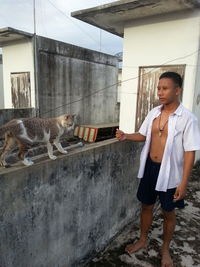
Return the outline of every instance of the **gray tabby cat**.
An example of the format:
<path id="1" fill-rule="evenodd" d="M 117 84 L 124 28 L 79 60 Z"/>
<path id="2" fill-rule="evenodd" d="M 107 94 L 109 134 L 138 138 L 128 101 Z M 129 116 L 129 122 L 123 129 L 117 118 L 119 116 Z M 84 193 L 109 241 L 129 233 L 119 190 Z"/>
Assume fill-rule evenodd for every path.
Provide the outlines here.
<path id="1" fill-rule="evenodd" d="M 60 153 L 67 154 L 67 151 L 63 149 L 60 142 L 60 138 L 63 134 L 65 130 L 68 132 L 73 129 L 74 125 L 74 119 L 75 115 L 64 115 L 54 118 L 31 118 L 15 119 L 10 121 L 6 124 L 0 127 L 0 136 L 5 135 L 5 140 L 3 149 L 0 155 L 0 165 L 6 167 L 8 166 L 5 160 L 6 155 L 11 151 L 18 145 L 19 149 L 18 157 L 21 159 L 24 165 L 29 166 L 34 162 L 24 156 L 28 150 L 34 142 L 41 142 L 46 143 L 49 157 L 50 159 L 54 160 L 57 158 L 53 154 L 53 143 Z"/>

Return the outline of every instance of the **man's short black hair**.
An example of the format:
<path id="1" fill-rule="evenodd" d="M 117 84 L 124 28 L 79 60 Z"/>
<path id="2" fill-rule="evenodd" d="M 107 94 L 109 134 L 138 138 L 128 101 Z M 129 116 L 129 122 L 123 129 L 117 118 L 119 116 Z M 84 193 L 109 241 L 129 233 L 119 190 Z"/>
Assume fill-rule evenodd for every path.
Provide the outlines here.
<path id="1" fill-rule="evenodd" d="M 163 78 L 167 78 L 172 79 L 175 84 L 179 87 L 181 88 L 183 83 L 182 77 L 180 76 L 181 75 L 175 72 L 164 72 L 159 78 L 159 80 Z"/>

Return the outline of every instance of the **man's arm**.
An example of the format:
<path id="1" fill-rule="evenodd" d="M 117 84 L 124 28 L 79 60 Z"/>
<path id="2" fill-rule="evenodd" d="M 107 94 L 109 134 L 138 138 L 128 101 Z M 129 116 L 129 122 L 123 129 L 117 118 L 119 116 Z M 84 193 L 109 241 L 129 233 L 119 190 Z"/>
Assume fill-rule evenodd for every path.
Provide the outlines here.
<path id="1" fill-rule="evenodd" d="M 119 141 L 128 140 L 139 142 L 142 142 L 146 140 L 146 136 L 142 135 L 139 133 L 127 134 L 122 131 L 118 129 L 117 129 L 116 133 L 116 137 Z"/>
<path id="2" fill-rule="evenodd" d="M 177 188 L 174 196 L 174 200 L 179 200 L 184 198 L 186 191 L 187 186 L 189 179 L 190 174 L 194 164 L 195 156 L 195 151 L 185 151 L 184 154 L 183 175 L 183 176 L 182 180 L 180 184 Z"/>

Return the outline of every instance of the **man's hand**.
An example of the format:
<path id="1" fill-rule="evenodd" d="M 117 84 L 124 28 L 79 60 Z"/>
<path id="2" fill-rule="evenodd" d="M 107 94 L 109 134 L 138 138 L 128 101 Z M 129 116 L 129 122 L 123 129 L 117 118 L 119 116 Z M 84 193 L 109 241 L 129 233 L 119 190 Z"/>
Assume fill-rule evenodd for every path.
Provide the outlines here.
<path id="1" fill-rule="evenodd" d="M 130 134 L 125 133 L 122 131 L 118 129 L 116 131 L 116 137 L 119 141 L 128 140 L 134 141 L 137 142 L 142 142 L 146 140 L 146 136 L 141 135 L 140 133 L 136 133 Z"/>
<path id="2" fill-rule="evenodd" d="M 176 201 L 180 200 L 184 198 L 186 193 L 186 185 L 180 184 L 176 189 L 174 196 L 174 201 Z"/>
<path id="3" fill-rule="evenodd" d="M 176 201 L 184 198 L 184 197 L 186 193 L 186 189 L 188 182 L 190 174 L 191 171 L 194 163 L 195 155 L 195 151 L 185 151 L 184 154 L 184 161 L 183 172 L 183 176 L 182 181 L 179 186 L 178 186 L 174 195 L 174 200 Z"/>
<path id="4" fill-rule="evenodd" d="M 126 139 L 126 134 L 122 131 L 118 129 L 116 131 L 116 138 L 120 141 L 122 141 Z"/>

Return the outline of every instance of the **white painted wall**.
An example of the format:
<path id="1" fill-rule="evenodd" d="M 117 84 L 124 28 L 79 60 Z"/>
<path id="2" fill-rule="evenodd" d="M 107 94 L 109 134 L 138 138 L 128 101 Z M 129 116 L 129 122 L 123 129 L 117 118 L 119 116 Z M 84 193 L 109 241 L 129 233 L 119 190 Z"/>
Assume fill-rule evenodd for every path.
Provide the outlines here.
<path id="1" fill-rule="evenodd" d="M 193 101 L 193 110 L 192 108 L 193 113 L 197 116 L 199 123 L 199 130 L 200 128 L 200 54 L 199 54 L 197 66 L 196 74 L 195 91 Z M 196 154 L 196 159 L 200 159 L 200 151 L 197 151 Z"/>
<path id="2" fill-rule="evenodd" d="M 3 109 L 4 107 L 4 98 L 3 83 L 3 66 L 0 61 L 0 109 Z"/>
<path id="3" fill-rule="evenodd" d="M 30 41 L 25 41 L 20 43 L 14 44 L 10 44 L 7 46 L 3 47 L 3 66 L 4 88 L 4 104 L 5 108 L 12 108 L 11 87 L 11 81 L 10 76 L 11 72 L 26 72 L 30 71 L 31 83 L 31 97 L 32 107 L 35 107 L 35 96 L 34 75 L 34 66 L 33 49 L 32 42 Z"/>
<path id="4" fill-rule="evenodd" d="M 121 88 L 122 74 L 122 69 L 119 69 L 118 74 L 118 83 L 117 88 L 118 86 L 117 97 L 117 102 L 120 103 L 121 99 Z"/>
<path id="5" fill-rule="evenodd" d="M 122 81 L 130 79 L 128 82 L 122 82 L 121 107 L 120 114 L 120 129 L 129 133 L 134 132 L 135 128 L 136 105 L 137 101 L 138 77 L 138 70 L 139 66 L 143 66 L 181 64 L 186 64 L 186 68 L 184 84 L 183 105 L 192 110 L 193 104 L 196 74 L 196 67 L 198 58 L 200 23 L 200 11 L 193 13 L 190 12 L 171 15 L 167 15 L 161 18 L 151 18 L 144 21 L 137 25 L 127 24 L 125 28 L 124 35 L 123 62 L 122 77 Z"/>

